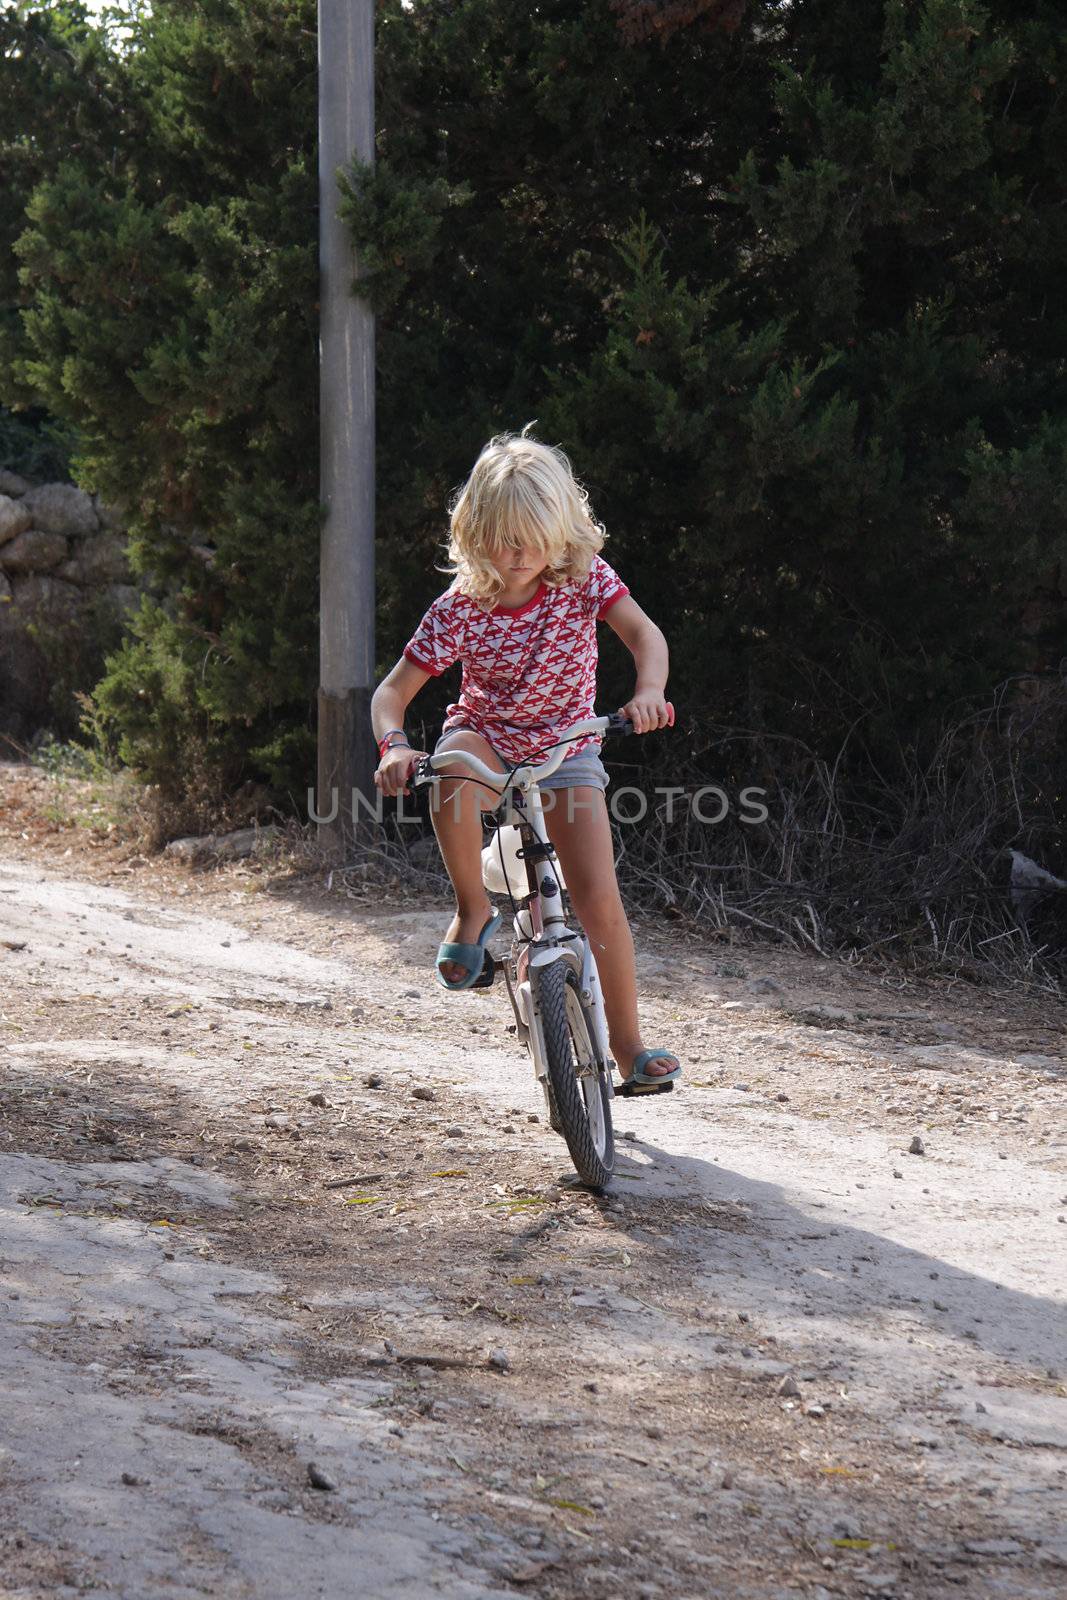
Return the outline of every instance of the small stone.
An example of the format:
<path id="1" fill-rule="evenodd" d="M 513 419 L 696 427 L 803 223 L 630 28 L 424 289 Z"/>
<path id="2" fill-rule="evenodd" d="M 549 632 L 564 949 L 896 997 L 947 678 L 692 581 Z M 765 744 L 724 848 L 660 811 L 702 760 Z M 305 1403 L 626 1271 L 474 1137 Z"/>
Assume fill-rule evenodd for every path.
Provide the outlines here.
<path id="1" fill-rule="evenodd" d="M 436 1094 L 433 1089 L 425 1086 L 417 1086 L 411 1092 L 412 1098 L 420 1101 L 431 1102 L 436 1099 Z"/>
<path id="2" fill-rule="evenodd" d="M 791 1373 L 786 1373 L 781 1379 L 777 1387 L 777 1394 L 782 1397 L 795 1398 L 799 1397 L 801 1392 L 795 1378 Z"/>
<path id="3" fill-rule="evenodd" d="M 384 1080 L 381 1074 L 375 1073 L 371 1073 L 366 1077 L 365 1082 L 366 1087 L 373 1089 L 381 1089 L 384 1085 Z"/>
<path id="4" fill-rule="evenodd" d="M 775 1097 L 777 1101 L 783 1103 L 788 1102 L 790 1098 L 789 1095 L 783 1092 L 779 1092 Z"/>
<path id="5" fill-rule="evenodd" d="M 465 1136 L 465 1130 L 459 1126 L 453 1126 L 445 1129 L 445 1136 L 449 1138 L 460 1138 Z"/>
<path id="6" fill-rule="evenodd" d="M 141 1486 L 144 1480 L 133 1474 L 127 1471 L 123 1471 L 121 1475 L 121 1481 L 124 1485 L 131 1486 Z"/>
<path id="7" fill-rule="evenodd" d="M 497 1347 L 489 1350 L 487 1354 L 487 1364 L 492 1368 L 501 1372 L 508 1372 L 511 1366 L 510 1359 L 506 1350 L 502 1347 Z"/>
<path id="8" fill-rule="evenodd" d="M 530 1124 L 538 1124 L 540 1120 L 539 1114 L 530 1112 L 532 1113 L 527 1113 L 526 1121 Z"/>
<path id="9" fill-rule="evenodd" d="M 739 1321 L 745 1324 L 750 1323 L 750 1315 L 745 1311 L 737 1311 L 737 1317 Z"/>
<path id="10" fill-rule="evenodd" d="M 631 1130 L 625 1130 L 618 1136 L 621 1138 L 630 1141 L 634 1141 L 638 1138 L 636 1132 Z"/>
<path id="11" fill-rule="evenodd" d="M 732 1473 L 728 1471 L 724 1471 L 721 1480 L 721 1488 L 725 1490 L 732 1489 L 734 1480 Z"/>
<path id="12" fill-rule="evenodd" d="M 921 1156 L 925 1155 L 925 1146 L 921 1137 L 916 1133 L 911 1140 L 908 1149 L 908 1153 L 915 1155 Z"/>
<path id="13" fill-rule="evenodd" d="M 1023 1547 L 1018 1541 L 1008 1538 L 992 1538 L 980 1540 L 966 1540 L 962 1541 L 964 1549 L 974 1555 L 997 1557 L 1023 1554 Z"/>
<path id="14" fill-rule="evenodd" d="M 894 1179 L 903 1179 L 903 1174 L 901 1170 L 894 1168 L 892 1171 L 892 1175 Z"/>
<path id="15" fill-rule="evenodd" d="M 421 991 L 413 988 L 402 991 L 403 997 L 410 998 L 421 998 Z"/>
<path id="16" fill-rule="evenodd" d="M 335 1492 L 337 1486 L 333 1480 L 313 1462 L 307 1465 L 307 1475 L 309 1483 L 314 1489 L 330 1492 Z"/>
<path id="17" fill-rule="evenodd" d="M 815 1004 L 792 1012 L 795 1020 L 809 1026 L 823 1027 L 827 1026 L 836 1027 L 846 1026 L 854 1022 L 854 1014 L 846 1009 L 828 1004 Z"/>
<path id="18" fill-rule="evenodd" d="M 600 1392 L 598 1384 L 594 1381 L 589 1381 L 584 1384 L 584 1388 L 589 1392 L 595 1394 Z"/>
<path id="19" fill-rule="evenodd" d="M 328 1108 L 329 1103 L 325 1094 L 321 1091 L 316 1091 L 311 1093 L 307 1097 L 307 1102 L 312 1105 L 324 1109 Z"/>
<path id="20" fill-rule="evenodd" d="M 980 1414 L 987 1414 L 987 1409 L 981 1401 L 975 1401 L 975 1411 Z"/>
<path id="21" fill-rule="evenodd" d="M 290 1120 L 288 1116 L 284 1114 L 270 1114 L 265 1119 L 265 1126 L 270 1129 L 277 1131 L 282 1131 L 288 1129 L 290 1124 Z"/>
<path id="22" fill-rule="evenodd" d="M 954 1024 L 938 1021 L 926 1023 L 927 1028 L 938 1037 L 948 1042 L 958 1042 L 963 1038 L 960 1028 Z"/>
<path id="23" fill-rule="evenodd" d="M 803 1414 L 809 1417 L 816 1418 L 823 1418 L 826 1414 L 826 1410 L 825 1406 L 815 1403 L 809 1403 L 804 1405 L 803 1410 Z"/>
<path id="24" fill-rule="evenodd" d="M 645 1428 L 646 1437 L 655 1440 L 662 1440 L 665 1436 L 664 1429 L 658 1425 L 650 1425 Z"/>

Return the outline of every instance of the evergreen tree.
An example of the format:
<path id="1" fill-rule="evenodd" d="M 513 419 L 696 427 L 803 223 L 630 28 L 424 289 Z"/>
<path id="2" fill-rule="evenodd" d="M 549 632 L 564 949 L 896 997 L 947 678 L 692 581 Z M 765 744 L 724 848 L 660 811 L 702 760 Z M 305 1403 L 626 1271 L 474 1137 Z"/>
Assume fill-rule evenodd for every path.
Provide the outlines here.
<path id="1" fill-rule="evenodd" d="M 699 734 L 713 719 L 800 737 L 831 758 L 847 737 L 855 769 L 891 773 L 896 755 L 1028 657 L 1051 668 L 1067 650 L 1062 607 L 1031 646 L 1021 632 L 1028 599 L 1060 580 L 1065 492 L 1063 110 L 1066 35 L 1058 6 L 965 0 L 750 0 L 749 5 L 653 0 L 384 0 L 378 7 L 378 167 L 350 171 L 344 202 L 379 317 L 381 665 L 389 665 L 433 592 L 448 497 L 491 432 L 528 423 L 567 448 L 612 536 L 606 552 L 674 643 L 674 694 Z M 316 598 L 315 17 L 311 1 L 160 0 L 104 62 L 87 43 L 64 79 L 96 142 L 78 152 L 42 135 L 27 163 L 19 241 L 18 315 L 0 344 L 0 399 L 31 396 L 83 432 L 82 480 L 134 507 L 138 560 L 182 593 L 178 607 L 148 607 L 98 693 L 132 760 L 158 778 L 201 749 L 229 781 L 246 772 L 304 786 L 310 767 Z M 43 94 L 7 49 L 2 63 L 32 128 Z M 605 705 L 628 690 L 625 657 L 608 649 Z M 20 139 L 18 112 L 4 122 L 3 161 Z M 425 695 L 438 710 L 451 683 Z"/>
<path id="2" fill-rule="evenodd" d="M 312 756 L 317 633 L 317 225 L 315 7 L 310 0 L 156 0 L 151 9 L 120 7 L 129 36 L 108 54 L 106 103 L 93 98 L 90 69 L 106 46 L 85 32 L 81 7 L 48 7 L 49 21 L 8 11 L 4 71 L 34 130 L 54 91 L 74 107 L 95 106 L 85 145 L 55 137 L 31 159 L 22 149 L 17 111 L 5 129 L 5 160 L 23 164 L 33 181 L 16 243 L 21 301 L 16 328 L 6 327 L 0 362 L 0 395 L 32 396 L 79 429 L 75 474 L 84 485 L 127 508 L 134 561 L 174 600 L 146 600 L 97 694 L 100 717 L 117 731 L 120 755 L 170 792 L 180 794 L 195 763 L 222 796 L 244 777 L 301 786 Z M 70 28 L 77 41 L 71 51 L 38 50 L 36 35 Z"/>
<path id="3" fill-rule="evenodd" d="M 19 263 L 13 247 L 26 225 L 25 207 L 37 184 L 69 154 L 86 153 L 99 164 L 111 158 L 107 131 L 115 116 L 114 86 L 110 80 L 110 56 L 84 5 L 73 0 L 64 7 L 33 11 L 7 4 L 0 12 L 0 336 L 0 350 L 10 349 L 19 336 Z M 38 403 L 34 389 L 16 385 L 9 379 L 0 407 L 0 464 L 38 478 L 67 476 L 73 438 Z"/>
<path id="4" fill-rule="evenodd" d="M 1057 8 L 904 0 L 750 5 L 739 28 L 736 14 L 696 4 L 386 6 L 379 170 L 354 175 L 351 215 L 381 309 L 383 413 L 420 463 L 397 459 L 383 518 L 408 553 L 397 588 L 411 586 L 440 532 L 444 495 L 488 432 L 532 418 L 570 449 L 613 536 L 609 553 L 675 643 L 675 685 L 691 722 L 732 721 L 798 735 L 829 756 L 858 723 L 876 770 L 889 772 L 902 748 L 930 745 L 940 719 L 1026 661 L 1021 619 L 1036 585 L 1053 580 L 1064 550 L 1065 438 L 1062 184 L 1064 31 Z M 1035 645 L 1037 665 L 1054 666 L 1067 646 L 1062 610 Z M 619 656 L 609 694 L 627 690 Z"/>

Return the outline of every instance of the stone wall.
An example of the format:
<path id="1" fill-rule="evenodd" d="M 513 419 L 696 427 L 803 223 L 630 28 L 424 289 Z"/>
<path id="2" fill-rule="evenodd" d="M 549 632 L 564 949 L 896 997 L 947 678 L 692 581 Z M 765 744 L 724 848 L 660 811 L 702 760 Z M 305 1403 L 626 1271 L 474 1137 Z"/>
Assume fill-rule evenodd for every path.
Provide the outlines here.
<path id="1" fill-rule="evenodd" d="M 62 696 L 75 688 L 91 689 L 92 682 L 77 683 L 80 662 L 94 679 L 101 646 L 140 595 L 127 565 L 125 538 L 117 516 L 95 497 L 68 483 L 35 484 L 13 472 L 0 469 L 0 731 L 26 743 L 41 729 L 63 721 L 63 708 L 56 705 L 57 683 Z"/>

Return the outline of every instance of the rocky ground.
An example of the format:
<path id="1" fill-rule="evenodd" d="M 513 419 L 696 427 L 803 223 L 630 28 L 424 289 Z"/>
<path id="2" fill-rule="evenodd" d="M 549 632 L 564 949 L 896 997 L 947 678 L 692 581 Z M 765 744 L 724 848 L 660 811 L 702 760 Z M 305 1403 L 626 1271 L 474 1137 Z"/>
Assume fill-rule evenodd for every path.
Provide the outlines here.
<path id="1" fill-rule="evenodd" d="M 432 960 L 448 909 L 395 886 L 357 893 L 276 860 L 200 870 L 141 856 L 35 768 L 0 768 L 0 1475 L 0 1596 L 29 1600 L 100 1590 L 136 1600 L 193 1596 L 593 1597 L 1051 1597 L 1066 1591 L 1067 1346 L 1064 1307 L 1067 1182 L 1063 1008 L 1046 996 L 902 979 L 755 945 L 719 946 L 635 915 L 647 1040 L 681 1051 L 685 1088 L 652 1102 L 614 1102 L 621 1152 L 613 1191 L 596 1198 L 572 1187 L 499 989 L 448 996 L 432 982 Z"/>

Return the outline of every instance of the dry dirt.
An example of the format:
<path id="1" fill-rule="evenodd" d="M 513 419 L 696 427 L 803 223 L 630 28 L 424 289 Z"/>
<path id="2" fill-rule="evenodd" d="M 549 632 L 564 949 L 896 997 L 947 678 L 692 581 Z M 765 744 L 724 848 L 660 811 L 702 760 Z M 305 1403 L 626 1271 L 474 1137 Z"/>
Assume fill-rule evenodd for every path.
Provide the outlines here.
<path id="1" fill-rule="evenodd" d="M 1046 997 L 895 978 L 751 944 L 717 945 L 635 914 L 646 1038 L 682 1053 L 685 1088 L 651 1102 L 615 1101 L 619 1177 L 605 1198 L 573 1189 L 500 989 L 448 996 L 433 983 L 432 960 L 448 911 L 395 886 L 351 896 L 314 874 L 261 862 L 197 872 L 132 853 L 35 768 L 0 767 L 0 1505 L 0 1596 L 25 1600 L 101 1591 L 137 1600 L 335 1597 L 695 1597 L 956 1596 L 1033 1600 L 1066 1592 L 1067 1345 L 1064 1310 L 1067 1179 L 1063 1008 Z"/>

